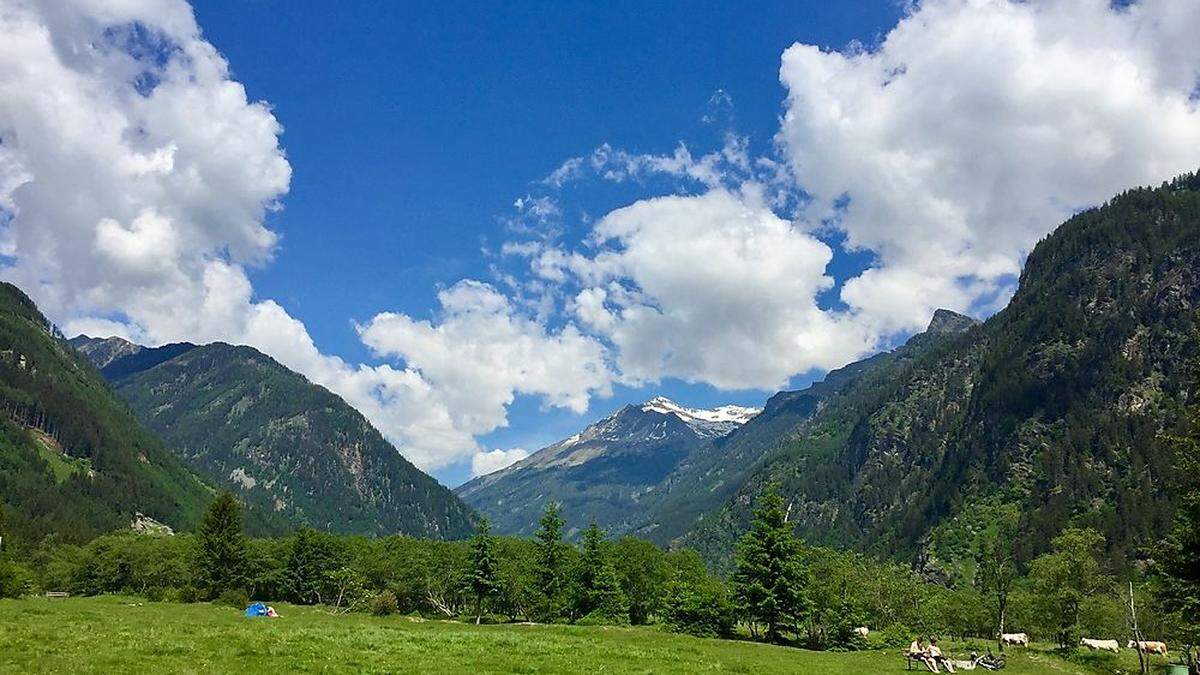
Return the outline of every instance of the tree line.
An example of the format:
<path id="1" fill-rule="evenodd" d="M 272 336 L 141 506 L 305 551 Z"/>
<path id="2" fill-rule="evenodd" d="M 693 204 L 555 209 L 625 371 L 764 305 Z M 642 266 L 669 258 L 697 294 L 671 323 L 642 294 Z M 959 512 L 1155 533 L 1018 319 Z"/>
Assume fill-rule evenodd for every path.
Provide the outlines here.
<path id="1" fill-rule="evenodd" d="M 1104 536 L 1091 528 L 1068 528 L 1055 537 L 1049 551 L 1027 563 L 1021 563 L 1012 526 L 1001 521 L 989 529 L 969 583 L 931 582 L 908 566 L 855 553 L 807 545 L 796 536 L 780 492 L 769 486 L 756 500 L 752 524 L 736 544 L 734 570 L 724 578 L 713 574 L 693 550 L 666 551 L 632 536 L 610 541 L 594 523 L 571 544 L 558 504 L 548 504 L 534 538 L 495 536 L 485 520 L 468 541 L 439 541 L 400 536 L 369 538 L 302 529 L 287 537 L 253 539 L 245 536 L 240 503 L 228 492 L 213 500 L 195 533 L 170 536 L 123 533 L 102 536 L 84 545 L 63 544 L 50 537 L 24 548 L 6 541 L 0 555 L 0 595 L 17 595 L 42 589 L 84 594 L 131 593 L 168 601 L 217 601 L 240 607 L 252 599 L 324 605 L 334 612 L 412 613 L 477 622 L 531 621 L 588 624 L 660 624 L 671 630 L 709 637 L 743 637 L 825 650 L 906 645 L 916 634 L 993 641 L 1000 632 L 1023 632 L 1071 651 L 1081 636 L 1126 640 L 1131 636 L 1128 589 L 1133 589 L 1140 633 L 1148 639 L 1164 639 L 1193 661 L 1200 634 L 1200 420 L 1194 417 L 1188 431 L 1176 438 L 1182 506 L 1164 540 L 1137 565 L 1114 566 L 1105 556 Z M 6 531 L 0 510 L 0 534 Z"/>

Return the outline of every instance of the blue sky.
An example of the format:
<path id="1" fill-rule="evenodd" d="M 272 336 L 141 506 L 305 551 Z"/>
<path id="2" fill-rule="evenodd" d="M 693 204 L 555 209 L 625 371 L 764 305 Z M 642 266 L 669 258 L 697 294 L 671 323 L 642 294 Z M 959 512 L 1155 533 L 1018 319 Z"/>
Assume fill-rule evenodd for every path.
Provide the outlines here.
<path id="1" fill-rule="evenodd" d="M 907 339 L 941 306 L 984 318 L 1006 305 L 1030 249 L 1066 217 L 1131 186 L 1155 183 L 1200 166 L 1200 3 L 1171 0 L 926 0 L 922 2 L 652 3 L 307 3 L 253 0 L 22 3 L 0 16 L 0 278 L 18 284 L 69 335 L 121 336 L 146 344 L 223 341 L 254 346 L 348 400 L 411 460 L 449 484 L 504 465 L 627 404 L 663 393 L 687 405 L 760 404 L 778 388 L 803 386 L 823 373 Z"/>
<path id="2" fill-rule="evenodd" d="M 268 222 L 285 237 L 274 263 L 251 273 L 258 295 L 275 298 L 306 325 L 321 348 L 353 359 L 371 359 L 351 324 L 388 309 L 426 318 L 434 311 L 436 290 L 466 277 L 487 277 L 480 245 L 506 237 L 498 219 L 511 213 L 513 201 L 566 159 L 607 143 L 637 152 L 670 153 L 679 142 L 718 145 L 725 126 L 702 121 L 716 111 L 764 153 L 777 130 L 784 92 L 778 78 L 779 54 L 796 40 L 840 49 L 853 40 L 873 42 L 899 18 L 897 2 L 832 3 L 821 1 L 764 3 L 753 12 L 715 3 L 520 3 L 517 9 L 493 3 L 383 3 L 355 11 L 319 3 L 291 12 L 291 2 L 197 0 L 193 5 L 205 35 L 225 56 L 252 98 L 269 101 L 285 130 L 281 140 L 295 173 L 283 209 Z M 521 396 L 509 410 L 510 425 L 483 438 L 487 446 L 537 449 L 628 403 L 643 401 L 662 391 L 686 404 L 703 406 L 731 402 L 760 406 L 771 391 L 727 391 L 671 380 L 658 385 L 618 389 L 612 398 L 595 400 L 585 416 L 544 406 L 536 396 Z M 469 476 L 469 467 L 461 463 L 435 473 L 454 484 Z M 582 208 L 614 208 L 621 198 L 606 194 Z M 719 90 L 730 96 L 732 110 L 710 103 Z"/>

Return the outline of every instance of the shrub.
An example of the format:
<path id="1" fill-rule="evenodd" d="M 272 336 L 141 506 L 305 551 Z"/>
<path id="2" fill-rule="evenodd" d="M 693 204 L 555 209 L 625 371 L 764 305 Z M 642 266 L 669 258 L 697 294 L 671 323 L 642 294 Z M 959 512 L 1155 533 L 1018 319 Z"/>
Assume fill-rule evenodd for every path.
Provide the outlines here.
<path id="1" fill-rule="evenodd" d="M 0 557 L 0 598 L 14 598 L 33 592 L 33 576 L 25 566 Z"/>
<path id="2" fill-rule="evenodd" d="M 665 623 L 672 631 L 700 637 L 726 637 L 732 634 L 735 625 L 734 610 L 724 587 L 718 582 L 685 583 L 675 582 L 668 588 L 664 604 L 663 618 Z"/>
<path id="3" fill-rule="evenodd" d="M 249 597 L 245 590 L 241 589 L 229 589 L 221 593 L 216 600 L 214 604 L 233 607 L 239 609 L 245 609 L 249 604 Z"/>
<path id="4" fill-rule="evenodd" d="M 394 593 L 388 590 L 385 590 L 371 597 L 369 603 L 369 607 L 372 614 L 379 616 L 385 616 L 397 613 L 399 609 L 398 601 Z"/>
<path id="5" fill-rule="evenodd" d="M 183 602 L 184 594 L 181 589 L 170 587 L 154 587 L 147 590 L 144 595 L 150 602 L 163 602 L 176 603 Z"/>
<path id="6" fill-rule="evenodd" d="M 902 624 L 895 624 L 876 632 L 870 634 L 869 641 L 872 646 L 887 648 L 900 648 L 907 647 L 917 635 L 917 632 Z"/>
<path id="7" fill-rule="evenodd" d="M 200 602 L 203 598 L 203 593 L 194 585 L 188 584 L 179 589 L 179 601 L 183 603 L 193 603 Z"/>

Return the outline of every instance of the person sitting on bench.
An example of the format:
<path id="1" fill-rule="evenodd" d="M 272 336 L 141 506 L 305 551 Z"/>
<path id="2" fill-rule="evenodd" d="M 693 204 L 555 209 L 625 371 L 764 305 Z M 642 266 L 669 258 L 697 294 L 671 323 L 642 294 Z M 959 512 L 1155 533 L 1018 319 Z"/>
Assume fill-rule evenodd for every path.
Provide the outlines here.
<path id="1" fill-rule="evenodd" d="M 922 637 L 918 636 L 911 644 L 906 654 L 906 662 L 909 666 L 913 661 L 923 664 L 932 672 L 939 672 L 936 664 L 930 657 Z"/>
<path id="2" fill-rule="evenodd" d="M 936 668 L 940 665 L 945 667 L 947 672 L 954 673 L 955 671 L 953 664 L 945 657 L 939 647 L 936 639 L 931 638 L 927 652 L 929 660 L 933 662 L 934 672 L 937 672 Z"/>

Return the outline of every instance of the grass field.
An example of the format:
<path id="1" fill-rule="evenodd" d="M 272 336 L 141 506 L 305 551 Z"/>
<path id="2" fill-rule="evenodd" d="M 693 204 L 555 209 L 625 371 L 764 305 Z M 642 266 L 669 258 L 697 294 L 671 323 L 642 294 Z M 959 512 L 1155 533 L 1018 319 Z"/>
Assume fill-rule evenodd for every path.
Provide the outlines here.
<path id="1" fill-rule="evenodd" d="M 895 650 L 848 653 L 826 653 L 734 641 L 706 640 L 671 634 L 657 629 L 524 625 L 474 625 L 397 616 L 380 618 L 366 615 L 335 616 L 316 608 L 275 605 L 282 615 L 280 619 L 245 619 L 238 610 L 206 604 L 151 603 L 126 597 L 0 600 L 0 672 L 139 672 L 253 672 L 284 673 L 298 671 L 342 672 L 499 673 L 820 673 L 901 673 L 905 666 Z M 1004 673 L 1015 675 L 1031 673 L 1088 674 L 1096 671 L 1035 650 L 1014 655 Z"/>

